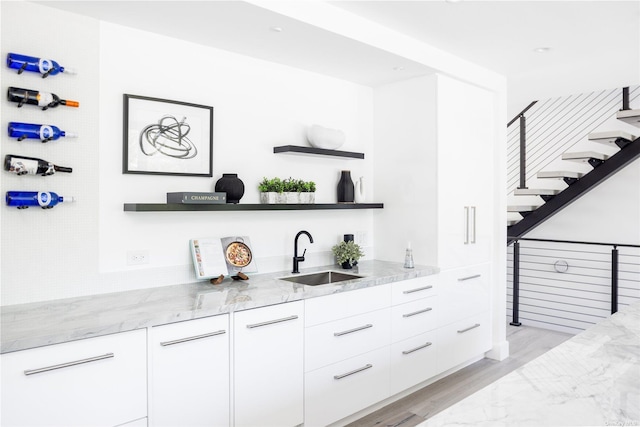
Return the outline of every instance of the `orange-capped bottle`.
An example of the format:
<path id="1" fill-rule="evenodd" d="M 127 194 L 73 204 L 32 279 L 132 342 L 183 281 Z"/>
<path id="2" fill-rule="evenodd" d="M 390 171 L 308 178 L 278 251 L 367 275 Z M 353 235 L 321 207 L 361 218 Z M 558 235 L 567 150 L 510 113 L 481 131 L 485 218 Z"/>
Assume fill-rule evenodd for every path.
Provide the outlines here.
<path id="1" fill-rule="evenodd" d="M 13 87 L 9 87 L 7 96 L 9 101 L 18 103 L 19 108 L 26 104 L 35 105 L 41 107 L 43 111 L 49 108 L 53 108 L 59 105 L 64 105 L 70 107 L 79 107 L 79 102 L 76 101 L 60 99 L 58 95 L 51 93 Z"/>

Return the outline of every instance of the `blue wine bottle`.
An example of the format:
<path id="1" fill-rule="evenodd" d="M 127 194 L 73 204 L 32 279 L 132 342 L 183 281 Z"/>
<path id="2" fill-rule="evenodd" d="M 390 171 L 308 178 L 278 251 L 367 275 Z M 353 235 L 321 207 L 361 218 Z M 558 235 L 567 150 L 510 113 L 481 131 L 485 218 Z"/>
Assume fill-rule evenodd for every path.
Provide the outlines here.
<path id="1" fill-rule="evenodd" d="M 67 68 L 60 66 L 56 61 L 14 53 L 9 53 L 7 56 L 7 66 L 13 69 L 17 69 L 19 74 L 25 71 L 36 72 L 41 74 L 43 79 L 51 75 L 55 75 L 60 73 L 75 74 L 75 70 L 67 67 Z"/>
<path id="2" fill-rule="evenodd" d="M 6 194 L 6 202 L 7 206 L 15 207 L 19 209 L 25 209 L 29 207 L 40 207 L 44 209 L 48 209 L 52 208 L 60 203 L 67 202 L 73 202 L 75 198 L 71 197 L 65 198 L 53 192 L 20 191 L 8 191 Z"/>
<path id="3" fill-rule="evenodd" d="M 16 122 L 9 122 L 8 127 L 8 133 L 9 137 L 17 138 L 19 142 L 27 138 L 32 139 L 39 139 L 44 143 L 64 137 L 76 137 L 77 135 L 73 133 L 60 130 L 56 125 L 35 124 Z"/>

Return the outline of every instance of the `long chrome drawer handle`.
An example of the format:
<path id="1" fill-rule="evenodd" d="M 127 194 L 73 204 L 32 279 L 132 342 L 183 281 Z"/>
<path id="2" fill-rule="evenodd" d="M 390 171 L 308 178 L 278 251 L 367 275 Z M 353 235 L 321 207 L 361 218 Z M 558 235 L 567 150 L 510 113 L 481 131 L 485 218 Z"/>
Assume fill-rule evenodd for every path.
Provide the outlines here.
<path id="1" fill-rule="evenodd" d="M 340 336 L 348 334 L 366 329 L 373 327 L 373 325 L 372 324 L 368 324 L 363 326 L 348 330 L 347 331 L 337 332 L 334 333 L 334 336 Z"/>
<path id="2" fill-rule="evenodd" d="M 345 374 L 337 375 L 334 376 L 334 379 L 339 380 L 351 375 L 361 372 L 368 369 L 372 368 L 373 366 L 372 364 L 368 364 L 363 367 L 357 369 L 346 373 Z"/>
<path id="3" fill-rule="evenodd" d="M 403 294 L 408 294 L 421 291 L 423 290 L 427 290 L 433 288 L 433 286 L 431 285 L 427 285 L 429 286 L 426 286 L 409 290 L 403 291 Z"/>
<path id="4" fill-rule="evenodd" d="M 480 323 L 479 325 L 478 323 L 474 325 L 464 329 L 456 331 L 458 332 L 456 333 L 463 333 L 476 328 L 480 327 Z"/>
<path id="5" fill-rule="evenodd" d="M 417 311 L 411 313 L 403 314 L 404 319 L 405 318 L 410 317 L 423 313 L 431 311 L 432 309 L 433 308 L 429 307 L 428 308 Z"/>
<path id="6" fill-rule="evenodd" d="M 467 276 L 469 277 L 458 278 L 458 281 L 464 281 L 472 279 L 481 277 L 481 274 L 475 274 L 477 275 Z"/>
<path id="7" fill-rule="evenodd" d="M 46 372 L 54 370 L 61 369 L 78 365 L 93 362 L 102 360 L 110 358 L 114 358 L 114 353 L 108 353 L 103 355 L 102 355 L 79 360 L 41 368 L 37 369 L 25 370 L 24 373 L 27 376 Z"/>
<path id="8" fill-rule="evenodd" d="M 432 345 L 432 343 L 430 342 L 428 342 L 423 345 L 417 347 L 410 350 L 402 351 L 403 354 L 407 355 L 416 351 L 423 349 Z"/>
<path id="9" fill-rule="evenodd" d="M 247 325 L 247 328 L 256 328 L 269 325 L 288 321 L 298 319 L 298 315 L 293 315 L 288 317 L 259 323 Z"/>
<path id="10" fill-rule="evenodd" d="M 170 341 L 162 342 L 159 344 L 162 346 L 168 346 L 182 343 L 197 340 L 206 338 L 219 335 L 225 334 L 227 332 L 224 330 L 220 330 L 215 332 L 184 338 Z"/>

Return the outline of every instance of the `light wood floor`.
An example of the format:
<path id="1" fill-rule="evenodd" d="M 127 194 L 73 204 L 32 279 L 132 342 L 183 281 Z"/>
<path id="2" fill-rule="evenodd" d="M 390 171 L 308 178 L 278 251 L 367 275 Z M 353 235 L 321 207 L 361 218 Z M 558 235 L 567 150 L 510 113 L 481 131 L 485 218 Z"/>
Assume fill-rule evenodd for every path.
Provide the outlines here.
<path id="1" fill-rule="evenodd" d="M 509 342 L 510 356 L 501 362 L 488 359 L 483 359 L 414 393 L 348 425 L 348 427 L 410 427 L 415 426 L 461 400 L 472 394 L 572 337 L 573 335 L 565 333 L 524 326 L 516 327 L 507 325 L 507 338 Z"/>

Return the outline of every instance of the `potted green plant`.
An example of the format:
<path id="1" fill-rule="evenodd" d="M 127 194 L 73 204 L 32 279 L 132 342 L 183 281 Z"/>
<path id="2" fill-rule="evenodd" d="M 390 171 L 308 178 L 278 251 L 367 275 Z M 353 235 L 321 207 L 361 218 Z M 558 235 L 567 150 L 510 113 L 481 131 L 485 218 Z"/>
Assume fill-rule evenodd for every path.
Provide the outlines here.
<path id="1" fill-rule="evenodd" d="M 311 204 L 315 202 L 315 196 L 316 186 L 314 182 L 291 178 L 281 179 L 277 177 L 269 179 L 265 177 L 259 184 L 258 188 L 260 192 L 260 202 L 264 204 Z"/>
<path id="2" fill-rule="evenodd" d="M 361 248 L 361 247 L 352 240 L 347 242 L 343 241 L 337 244 L 332 247 L 332 252 L 334 255 L 338 264 L 341 264 L 342 268 L 347 269 L 351 269 L 355 264 L 356 266 L 358 260 L 364 256 L 364 253 Z"/>

